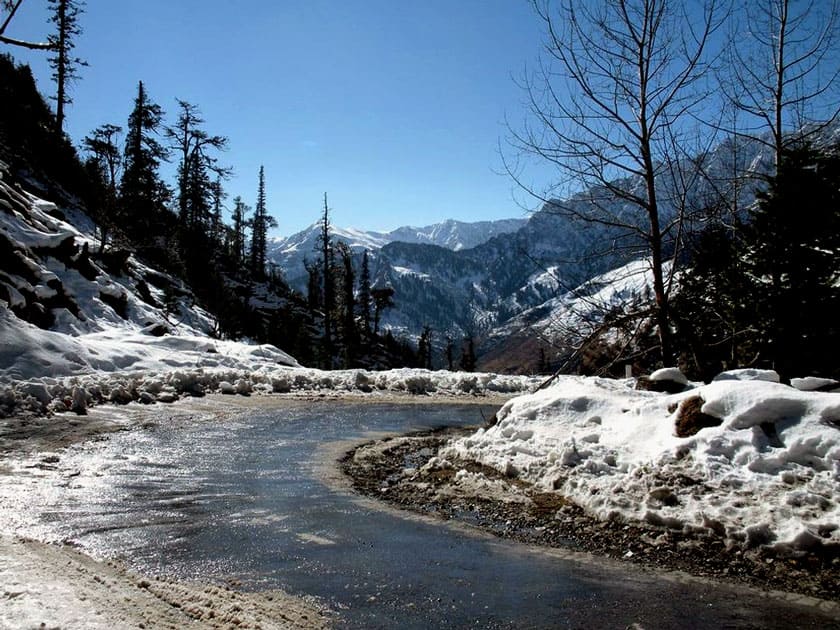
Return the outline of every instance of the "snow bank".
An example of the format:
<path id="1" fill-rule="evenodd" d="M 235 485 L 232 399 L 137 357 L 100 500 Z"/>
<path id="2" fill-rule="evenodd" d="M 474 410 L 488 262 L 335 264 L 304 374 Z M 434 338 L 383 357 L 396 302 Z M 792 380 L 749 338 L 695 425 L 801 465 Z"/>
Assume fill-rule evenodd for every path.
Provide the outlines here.
<path id="1" fill-rule="evenodd" d="M 154 337 L 127 334 L 123 331 L 99 333 L 78 338 L 36 329 L 23 329 L 24 334 L 7 338 L 0 327 L 0 418 L 23 413 L 44 414 L 71 411 L 83 414 L 88 406 L 105 403 L 114 404 L 172 402 L 183 396 L 201 396 L 208 393 L 237 394 L 241 395 L 279 393 L 397 394 L 459 396 L 524 393 L 537 388 L 541 378 L 492 374 L 402 369 L 384 371 L 348 370 L 330 371 L 302 368 L 288 355 L 270 345 L 255 346 L 186 335 Z"/>
<path id="2" fill-rule="evenodd" d="M 805 392 L 766 380 L 723 380 L 678 394 L 667 395 L 632 389 L 632 382 L 570 376 L 561 378 L 550 388 L 511 400 L 499 411 L 497 425 L 456 441 L 442 450 L 438 456 L 457 466 L 458 459 L 473 460 L 561 494 L 601 519 L 622 518 L 688 531 L 705 532 L 722 536 L 731 544 L 745 546 L 770 545 L 781 551 L 795 552 L 824 546 L 840 547 L 840 394 Z M 690 399 L 701 404 L 700 412 L 721 422 L 682 439 L 675 434 L 675 423 Z"/>

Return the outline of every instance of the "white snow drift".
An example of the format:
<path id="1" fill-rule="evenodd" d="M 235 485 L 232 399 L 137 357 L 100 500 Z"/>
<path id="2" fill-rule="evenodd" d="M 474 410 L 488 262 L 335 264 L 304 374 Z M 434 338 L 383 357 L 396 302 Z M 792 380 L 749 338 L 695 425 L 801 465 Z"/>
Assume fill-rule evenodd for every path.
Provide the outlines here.
<path id="1" fill-rule="evenodd" d="M 689 531 L 706 532 L 724 537 L 729 543 L 745 546 L 767 545 L 793 553 L 826 545 L 840 545 L 840 394 L 808 392 L 769 381 L 768 375 L 735 374 L 736 379 L 719 381 L 672 395 L 633 390 L 631 381 L 614 381 L 597 378 L 563 377 L 547 389 L 509 401 L 498 413 L 498 424 L 448 445 L 431 465 L 456 465 L 460 459 L 474 460 L 533 483 L 544 490 L 557 491 L 600 519 L 620 518 Z M 702 412 L 721 420 L 721 425 L 704 429 L 690 437 L 678 438 L 674 430 L 680 402 L 698 395 L 702 400 Z"/>

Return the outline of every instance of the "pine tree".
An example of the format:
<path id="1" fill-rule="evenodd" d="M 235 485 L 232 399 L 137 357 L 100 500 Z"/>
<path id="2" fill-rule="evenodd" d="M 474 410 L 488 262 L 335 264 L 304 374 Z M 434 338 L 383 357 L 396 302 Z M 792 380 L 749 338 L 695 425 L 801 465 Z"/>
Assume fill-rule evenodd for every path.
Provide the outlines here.
<path id="1" fill-rule="evenodd" d="M 712 225 L 694 241 L 689 269 L 681 278 L 676 315 L 686 363 L 695 366 L 697 376 L 707 380 L 723 369 L 738 367 L 774 368 L 785 378 L 817 373 L 826 376 L 840 376 L 835 358 L 840 350 L 840 331 L 835 314 L 840 310 L 840 290 L 836 281 L 840 271 L 840 157 L 836 153 L 822 154 L 807 147 L 783 150 L 778 173 L 768 179 L 768 189 L 758 195 L 759 201 L 750 214 L 751 222 L 732 226 Z"/>
<path id="2" fill-rule="evenodd" d="M 171 143 L 171 147 L 178 155 L 177 197 L 179 222 L 183 236 L 188 239 L 194 237 L 193 233 L 205 230 L 208 226 L 204 224 L 207 217 L 201 213 L 209 214 L 210 199 L 213 195 L 210 173 L 215 174 L 218 181 L 230 175 L 230 169 L 221 166 L 211 152 L 225 150 L 228 145 L 227 137 L 219 136 L 211 136 L 201 128 L 205 121 L 201 116 L 198 107 L 178 98 L 179 114 L 175 126 L 165 128 L 165 134 Z"/>
<path id="3" fill-rule="evenodd" d="M 142 81 L 138 85 L 138 92 L 133 109 L 128 119 L 123 164 L 123 173 L 120 188 L 120 202 L 126 217 L 126 223 L 132 237 L 147 247 L 153 244 L 155 237 L 166 233 L 165 216 L 165 204 L 169 197 L 169 191 L 160 179 L 158 173 L 160 162 L 167 159 L 168 155 L 166 150 L 155 137 L 161 125 L 163 112 L 160 106 L 150 102 Z"/>
<path id="4" fill-rule="evenodd" d="M 432 368 L 432 339 L 433 335 L 431 327 L 427 324 L 423 328 L 420 337 L 419 336 L 417 358 L 419 367 L 431 370 Z"/>
<path id="5" fill-rule="evenodd" d="M 378 334 L 381 315 L 384 310 L 394 306 L 393 296 L 396 293 L 392 287 L 378 287 L 372 289 L 371 294 L 374 305 L 374 327 L 373 331 L 374 335 Z"/>
<path id="6" fill-rule="evenodd" d="M 120 223 L 119 208 L 117 203 L 118 187 L 118 179 L 122 165 L 122 155 L 117 145 L 117 137 L 123 131 L 121 127 L 110 124 L 100 126 L 83 139 L 83 146 L 90 154 L 89 163 L 95 170 L 102 185 L 101 201 L 96 213 L 100 231 L 100 252 L 105 249 L 111 230 Z"/>
<path id="7" fill-rule="evenodd" d="M 351 367 L 356 357 L 358 342 L 358 333 L 355 318 L 356 303 L 355 296 L 355 275 L 352 263 L 352 253 L 347 243 L 340 242 L 336 244 L 336 249 L 341 259 L 341 267 L 339 271 L 341 283 L 340 317 L 345 367 Z"/>
<path id="8" fill-rule="evenodd" d="M 445 352 L 445 356 L 447 364 L 447 368 L 450 372 L 454 370 L 454 342 L 451 336 L 447 335 L 446 340 Z"/>
<path id="9" fill-rule="evenodd" d="M 335 304 L 334 276 L 332 271 L 334 266 L 334 251 L 330 232 L 329 211 L 327 200 L 327 194 L 324 193 L 324 204 L 319 237 L 319 245 L 321 257 L 321 274 L 323 286 L 322 300 L 323 320 L 324 327 L 323 348 L 326 369 L 333 368 L 333 313 Z"/>
<path id="10" fill-rule="evenodd" d="M 474 342 L 472 336 L 467 336 L 464 340 L 460 362 L 460 370 L 467 372 L 471 372 L 475 371 L 476 365 L 476 359 L 474 346 Z"/>
<path id="11" fill-rule="evenodd" d="M 245 265 L 245 254 L 246 230 L 250 225 L 250 220 L 247 215 L 252 211 L 250 207 L 244 203 L 241 197 L 237 196 L 233 201 L 234 207 L 232 213 L 231 255 L 237 268 Z"/>
<path id="12" fill-rule="evenodd" d="M 69 94 L 69 88 L 72 83 L 79 78 L 78 68 L 88 64 L 81 59 L 72 55 L 75 47 L 75 38 L 83 32 L 78 21 L 84 5 L 76 0 L 48 0 L 51 13 L 50 21 L 56 26 L 56 32 L 49 36 L 48 40 L 53 49 L 53 55 L 49 57 L 48 61 L 53 71 L 52 77 L 56 83 L 56 133 L 62 136 L 65 118 L 65 106 L 71 104 L 72 100 Z"/>
<path id="13" fill-rule="evenodd" d="M 840 310 L 840 288 L 836 285 L 840 267 L 840 155 L 822 154 L 807 146 L 784 151 L 776 176 L 770 179 L 770 187 L 760 194 L 748 233 L 753 245 L 750 274 L 760 283 L 759 297 L 763 298 L 765 341 L 775 368 L 786 377 L 799 375 L 804 371 L 837 374 L 836 359 L 840 337 L 837 314 Z"/>
<path id="14" fill-rule="evenodd" d="M 362 258 L 361 268 L 359 281 L 358 304 L 358 309 L 361 317 L 362 329 L 365 336 L 369 337 L 371 333 L 371 313 L 372 301 L 368 251 L 364 250 Z"/>
<path id="15" fill-rule="evenodd" d="M 222 215 L 223 200 L 228 196 L 222 185 L 221 176 L 217 176 L 216 180 L 211 185 L 210 191 L 212 204 L 210 220 L 211 220 L 211 233 L 212 239 L 217 249 L 221 247 L 223 239 L 224 225 Z"/>
<path id="16" fill-rule="evenodd" d="M 266 200 L 264 167 L 260 165 L 257 197 L 252 224 L 252 235 L 250 255 L 250 266 L 252 274 L 259 279 L 265 279 L 267 238 L 268 229 L 278 226 L 275 219 L 267 213 Z"/>
<path id="17" fill-rule="evenodd" d="M 685 365 L 693 377 L 708 381 L 723 370 L 748 366 L 760 353 L 757 341 L 756 287 L 748 272 L 744 255 L 748 248 L 742 223 L 737 222 L 732 226 L 713 223 L 687 243 L 690 256 L 689 265 L 680 278 L 680 289 L 674 301 L 674 317 L 676 325 L 678 346 L 682 349 L 681 364 Z"/>

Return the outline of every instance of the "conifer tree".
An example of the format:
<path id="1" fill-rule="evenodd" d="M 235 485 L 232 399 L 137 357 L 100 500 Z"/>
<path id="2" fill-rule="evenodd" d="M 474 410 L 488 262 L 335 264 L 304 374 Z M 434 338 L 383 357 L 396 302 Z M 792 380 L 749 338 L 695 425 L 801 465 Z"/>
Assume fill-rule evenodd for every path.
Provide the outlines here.
<path id="1" fill-rule="evenodd" d="M 196 232 L 207 228 L 207 221 L 213 192 L 209 173 L 215 174 L 218 179 L 226 178 L 230 173 L 230 169 L 221 167 L 212 152 L 225 150 L 228 145 L 227 137 L 219 136 L 211 136 L 201 127 L 205 122 L 197 106 L 183 100 L 176 99 L 180 110 L 176 124 L 165 129 L 165 134 L 178 156 L 177 196 L 179 221 L 182 232 Z"/>
<path id="2" fill-rule="evenodd" d="M 419 336 L 417 357 L 419 367 L 431 370 L 432 368 L 432 338 L 433 334 L 430 326 L 427 324 L 423 328 L 420 337 Z"/>
<path id="3" fill-rule="evenodd" d="M 371 293 L 374 305 L 374 335 L 378 334 L 381 315 L 384 310 L 394 306 L 393 296 L 395 292 L 392 287 L 378 287 L 372 289 Z"/>
<path id="4" fill-rule="evenodd" d="M 357 301 L 361 320 L 363 334 L 367 337 L 371 335 L 371 314 L 372 300 L 368 250 L 363 251 L 359 282 L 359 289 Z"/>
<path id="5" fill-rule="evenodd" d="M 314 316 L 315 312 L 319 310 L 321 303 L 322 288 L 321 267 L 317 264 L 312 263 L 305 259 L 304 265 L 308 275 L 307 284 L 307 304 L 310 314 Z"/>
<path id="6" fill-rule="evenodd" d="M 713 225 L 696 238 L 689 268 L 681 280 L 678 301 L 678 327 L 687 365 L 694 366 L 694 375 L 708 380 L 722 370 L 737 367 L 775 368 L 784 378 L 813 374 L 834 377 L 840 376 L 836 360 L 840 347 L 840 331 L 835 314 L 840 310 L 840 289 L 837 285 L 840 269 L 840 160 L 836 153 L 823 154 L 806 147 L 783 150 L 777 174 L 769 179 L 769 188 L 758 195 L 759 201 L 751 213 L 751 221 L 730 226 Z"/>
<path id="7" fill-rule="evenodd" d="M 327 193 L 324 193 L 324 204 L 319 237 L 319 246 L 321 258 L 321 275 L 323 286 L 321 305 L 322 305 L 324 326 L 323 347 L 325 358 L 325 364 L 328 370 L 333 367 L 333 313 L 335 305 L 334 277 L 332 272 L 334 265 L 333 260 L 334 252 L 330 230 L 329 211 L 327 199 Z"/>
<path id="8" fill-rule="evenodd" d="M 217 247 L 222 244 L 224 225 L 222 215 L 223 200 L 227 195 L 222 185 L 221 176 L 217 175 L 216 179 L 211 185 L 210 192 L 212 201 L 211 220 L 211 232 L 212 238 Z"/>
<path id="9" fill-rule="evenodd" d="M 476 359 L 474 346 L 474 342 L 472 336 L 467 336 L 464 341 L 460 362 L 460 369 L 466 372 L 471 372 L 475 371 L 476 365 Z"/>
<path id="10" fill-rule="evenodd" d="M 250 220 L 248 216 L 251 210 L 249 206 L 245 204 L 240 196 L 236 196 L 233 201 L 232 221 L 231 250 L 231 255 L 234 261 L 235 266 L 240 267 L 244 266 L 245 262 L 245 252 L 246 230 L 250 225 Z"/>
<path id="11" fill-rule="evenodd" d="M 454 344 L 453 340 L 451 336 L 447 335 L 446 340 L 445 352 L 445 356 L 447 364 L 447 368 L 450 372 L 454 370 Z"/>
<path id="12" fill-rule="evenodd" d="M 252 224 L 252 236 L 250 254 L 250 265 L 252 274 L 259 279 L 265 278 L 267 235 L 268 229 L 277 226 L 275 219 L 267 213 L 266 201 L 264 167 L 260 165 L 257 197 Z"/>
<path id="13" fill-rule="evenodd" d="M 123 162 L 123 173 L 120 188 L 120 201 L 126 216 L 127 226 L 136 240 L 150 242 L 166 229 L 162 220 L 169 191 L 160 179 L 158 173 L 160 162 L 167 159 L 168 155 L 166 150 L 155 137 L 160 129 L 163 113 L 160 106 L 150 101 L 142 81 L 138 85 L 138 90 L 133 109 L 128 119 Z"/>
<path id="14" fill-rule="evenodd" d="M 110 124 L 100 126 L 83 139 L 83 146 L 90 154 L 89 162 L 96 170 L 103 187 L 102 196 L 97 214 L 100 232 L 100 253 L 107 243 L 112 228 L 119 224 L 117 197 L 118 193 L 118 179 L 122 165 L 122 155 L 117 145 L 117 137 L 123 131 L 121 127 Z"/>
<path id="15" fill-rule="evenodd" d="M 72 99 L 69 94 L 69 88 L 73 81 L 79 78 L 78 67 L 88 65 L 85 61 L 73 55 L 76 37 L 82 33 L 78 20 L 81 13 L 83 4 L 77 0 L 48 0 L 51 13 L 50 22 L 56 26 L 56 32 L 49 36 L 48 40 L 52 48 L 53 52 L 48 61 L 53 71 L 52 77 L 56 83 L 56 134 L 62 135 L 66 113 L 64 107 L 72 103 Z"/>
<path id="16" fill-rule="evenodd" d="M 769 190 L 760 193 L 748 232 L 753 243 L 751 276 L 759 279 L 760 289 L 757 293 L 765 302 L 765 339 L 776 370 L 790 378 L 803 370 L 837 373 L 836 358 L 840 336 L 837 314 L 840 309 L 840 289 L 836 283 L 840 271 L 840 156 L 820 154 L 807 145 L 784 151 L 776 176 L 770 180 Z"/>
<path id="17" fill-rule="evenodd" d="M 355 318 L 356 303 L 355 296 L 355 274 L 352 263 L 352 252 L 346 243 L 340 242 L 336 244 L 336 249 L 341 259 L 341 267 L 339 271 L 341 282 L 340 318 L 345 367 L 351 367 L 355 359 L 358 345 L 358 333 Z"/>

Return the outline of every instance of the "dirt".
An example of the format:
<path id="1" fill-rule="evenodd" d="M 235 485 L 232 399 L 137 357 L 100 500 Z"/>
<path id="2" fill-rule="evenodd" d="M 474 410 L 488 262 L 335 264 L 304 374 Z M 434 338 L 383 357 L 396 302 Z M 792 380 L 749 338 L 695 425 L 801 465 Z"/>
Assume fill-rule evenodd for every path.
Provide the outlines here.
<path id="1" fill-rule="evenodd" d="M 461 461 L 451 468 L 421 469 L 448 440 L 473 432 L 466 429 L 444 429 L 369 442 L 352 450 L 341 460 L 341 466 L 356 491 L 404 509 L 465 523 L 490 532 L 499 537 L 542 546 L 580 551 L 662 569 L 684 572 L 696 576 L 795 593 L 840 603 L 840 557 L 804 553 L 796 557 L 780 557 L 767 548 L 743 549 L 726 545 L 723 539 L 714 535 L 687 534 L 679 530 L 617 520 L 599 521 L 557 493 L 539 491 L 529 484 L 473 462 Z M 483 474 L 492 485 L 492 492 L 466 491 L 456 478 L 460 470 Z"/>

